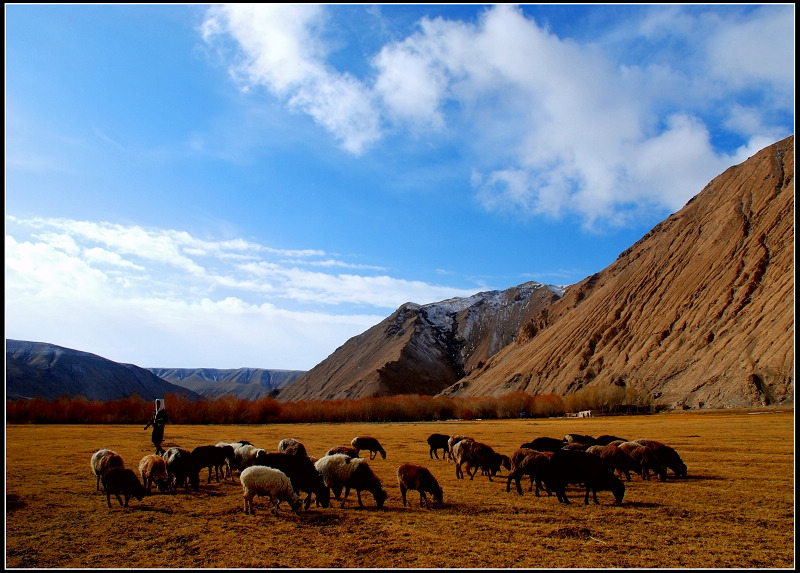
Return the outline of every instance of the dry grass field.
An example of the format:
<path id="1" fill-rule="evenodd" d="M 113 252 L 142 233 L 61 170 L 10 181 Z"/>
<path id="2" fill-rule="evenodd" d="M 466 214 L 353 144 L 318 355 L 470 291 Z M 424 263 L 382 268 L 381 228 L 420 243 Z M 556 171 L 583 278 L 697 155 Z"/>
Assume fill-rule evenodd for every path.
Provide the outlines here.
<path id="1" fill-rule="evenodd" d="M 645 416 L 423 423 L 167 426 L 165 447 L 176 445 L 189 449 L 200 445 L 244 439 L 273 452 L 282 438 L 295 437 L 305 444 L 311 456 L 321 456 L 332 446 L 349 443 L 356 434 L 377 436 L 387 452 L 387 458 L 369 462 L 390 494 L 383 509 L 377 510 L 370 493 L 363 493 L 364 509 L 359 508 L 353 491 L 344 507 L 314 508 L 297 516 L 283 503 L 276 518 L 264 498 L 256 497 L 256 515 L 245 515 L 239 480 L 207 484 L 202 473 L 199 492 L 156 493 L 123 509 L 113 496 L 110 510 L 103 492 L 96 492 L 89 459 L 96 449 L 113 448 L 138 475 L 138 461 L 152 450 L 148 432 L 136 425 L 89 426 L 9 425 L 6 429 L 6 568 L 363 568 L 794 568 L 794 410 L 702 413 L 683 412 Z M 508 455 L 521 444 L 539 436 L 563 437 L 567 433 L 654 438 L 675 448 L 689 468 L 688 478 L 662 482 L 631 477 L 622 505 L 615 505 L 609 492 L 599 493 L 600 506 L 585 506 L 579 488 L 567 489 L 572 505 L 562 505 L 553 497 L 506 493 L 505 471 L 492 481 L 479 473 L 473 481 L 456 479 L 453 462 L 430 459 L 426 437 L 433 432 L 469 435 Z M 420 507 L 417 492 L 409 492 L 410 507 L 403 507 L 395 476 L 396 468 L 405 461 L 428 466 L 444 489 L 444 505 L 428 510 Z"/>

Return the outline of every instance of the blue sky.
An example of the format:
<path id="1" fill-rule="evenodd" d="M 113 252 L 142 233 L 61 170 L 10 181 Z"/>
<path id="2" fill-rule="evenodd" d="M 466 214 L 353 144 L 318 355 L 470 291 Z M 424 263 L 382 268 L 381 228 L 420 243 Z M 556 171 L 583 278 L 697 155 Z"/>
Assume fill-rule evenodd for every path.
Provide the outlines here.
<path id="1" fill-rule="evenodd" d="M 54 343 L 145 367 L 309 369 L 408 301 L 423 304 L 534 281 L 569 285 L 605 268 L 653 226 L 679 209 L 719 173 L 794 132 L 794 5 L 249 5 L 6 5 L 6 287 L 6 338 Z"/>

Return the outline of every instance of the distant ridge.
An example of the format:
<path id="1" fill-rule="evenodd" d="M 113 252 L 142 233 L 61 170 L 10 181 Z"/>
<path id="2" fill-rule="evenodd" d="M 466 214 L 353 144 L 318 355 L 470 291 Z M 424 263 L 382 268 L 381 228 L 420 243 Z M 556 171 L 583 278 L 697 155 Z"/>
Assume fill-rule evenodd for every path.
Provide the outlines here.
<path id="1" fill-rule="evenodd" d="M 93 354 L 46 343 L 6 339 L 6 399 L 27 399 L 36 397 L 48 400 L 54 400 L 64 396 L 71 398 L 81 396 L 89 400 L 104 401 L 127 398 L 135 394 L 147 401 L 170 394 L 181 395 L 191 400 L 199 399 L 199 395 L 192 391 L 161 379 L 148 370 L 131 364 L 118 363 Z"/>
<path id="2" fill-rule="evenodd" d="M 190 389 L 205 398 L 211 399 L 226 396 L 234 396 L 238 398 L 250 400 L 257 400 L 263 397 L 272 397 L 278 389 L 292 381 L 305 372 L 300 370 L 280 370 L 253 368 L 221 369 L 201 368 L 197 369 L 183 368 L 149 368 L 155 375 L 171 383 Z"/>

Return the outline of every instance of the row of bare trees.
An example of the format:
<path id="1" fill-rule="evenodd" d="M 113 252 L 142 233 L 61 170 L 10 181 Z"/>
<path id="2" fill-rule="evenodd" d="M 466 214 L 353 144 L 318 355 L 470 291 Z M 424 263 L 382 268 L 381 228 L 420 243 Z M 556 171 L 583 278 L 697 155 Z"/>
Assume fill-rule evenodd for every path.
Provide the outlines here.
<path id="1" fill-rule="evenodd" d="M 514 392 L 498 397 L 452 398 L 438 396 L 408 395 L 352 400 L 305 401 L 283 403 L 271 398 L 263 398 L 253 401 L 232 397 L 192 401 L 177 395 L 165 396 L 171 423 L 190 424 L 236 424 L 431 421 L 453 419 L 473 420 L 478 419 L 541 418 L 562 416 L 568 413 L 589 410 L 604 414 L 654 412 L 655 406 L 651 395 L 628 388 L 612 386 L 604 388 L 585 388 L 564 397 L 552 394 L 535 396 L 522 392 Z M 153 403 L 134 396 L 129 398 L 102 402 L 66 397 L 53 401 L 38 399 L 6 401 L 6 424 L 145 424 L 153 413 Z"/>

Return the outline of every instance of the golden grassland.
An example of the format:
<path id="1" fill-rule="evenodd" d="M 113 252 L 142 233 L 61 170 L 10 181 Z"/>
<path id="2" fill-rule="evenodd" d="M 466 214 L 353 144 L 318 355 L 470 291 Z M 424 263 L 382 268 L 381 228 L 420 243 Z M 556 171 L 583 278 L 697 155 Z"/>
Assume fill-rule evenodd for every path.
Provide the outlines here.
<path id="1" fill-rule="evenodd" d="M 90 468 L 91 453 L 106 447 L 117 451 L 138 475 L 138 461 L 154 449 L 141 425 L 6 425 L 6 568 L 342 568 L 794 568 L 794 410 L 769 410 L 665 413 L 648 416 L 366 424 L 167 425 L 164 446 L 187 447 L 244 439 L 273 452 L 285 437 L 298 438 L 315 458 L 358 435 L 375 435 L 387 450 L 387 458 L 369 462 L 390 495 L 380 511 L 369 493 L 363 492 L 364 508 L 359 508 L 353 491 L 343 508 L 335 501 L 330 508 L 311 508 L 297 517 L 282 503 L 277 517 L 270 512 L 268 499 L 256 497 L 256 515 L 245 515 L 239 479 L 207 484 L 203 471 L 199 492 L 155 493 L 124 508 L 113 498 L 110 510 Z M 479 473 L 474 480 L 456 480 L 454 463 L 430 458 L 426 437 L 433 432 L 469 435 L 508 455 L 525 442 L 539 436 L 563 437 L 566 433 L 613 434 L 629 439 L 648 437 L 675 447 L 689 469 L 688 478 L 662 482 L 631 477 L 622 505 L 616 505 L 610 492 L 599 492 L 600 505 L 585 506 L 580 488 L 567 489 L 572 505 L 562 505 L 553 497 L 506 492 L 506 471 L 491 481 Z M 421 509 L 417 492 L 409 492 L 409 507 L 403 507 L 395 475 L 398 465 L 409 462 L 429 467 L 445 491 L 443 506 Z"/>

